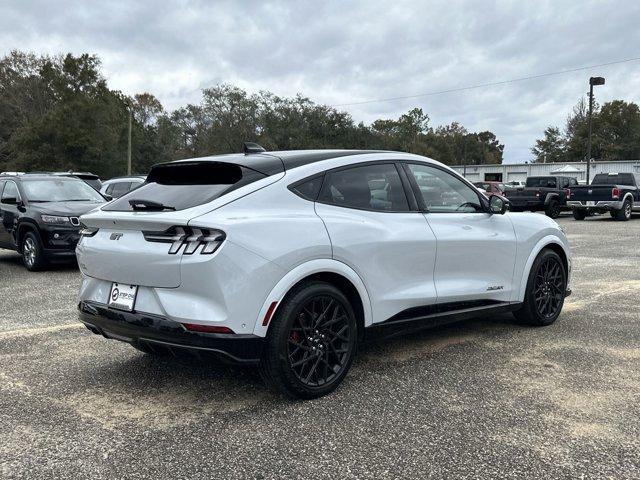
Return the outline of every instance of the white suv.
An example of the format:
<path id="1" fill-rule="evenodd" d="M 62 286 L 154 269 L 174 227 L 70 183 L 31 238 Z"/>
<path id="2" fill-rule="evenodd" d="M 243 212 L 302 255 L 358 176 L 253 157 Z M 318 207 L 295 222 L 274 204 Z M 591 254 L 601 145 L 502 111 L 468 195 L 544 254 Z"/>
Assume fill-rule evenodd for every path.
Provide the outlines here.
<path id="1" fill-rule="evenodd" d="M 180 350 L 212 353 L 228 361 L 258 365 L 268 385 L 291 396 L 306 398 L 321 396 L 335 389 L 350 369 L 358 342 L 374 332 L 383 333 L 434 325 L 490 313 L 510 312 L 532 325 L 549 325 L 559 316 L 568 288 L 571 264 L 568 240 L 555 222 L 543 215 L 506 213 L 506 200 L 499 196 L 483 197 L 472 184 L 438 161 L 405 153 L 339 150 L 271 152 L 250 149 L 244 154 L 214 156 L 155 165 L 143 186 L 80 218 L 84 226 L 76 253 L 83 276 L 79 299 L 80 319 L 92 332 L 129 343 L 146 353 L 157 354 Z"/>

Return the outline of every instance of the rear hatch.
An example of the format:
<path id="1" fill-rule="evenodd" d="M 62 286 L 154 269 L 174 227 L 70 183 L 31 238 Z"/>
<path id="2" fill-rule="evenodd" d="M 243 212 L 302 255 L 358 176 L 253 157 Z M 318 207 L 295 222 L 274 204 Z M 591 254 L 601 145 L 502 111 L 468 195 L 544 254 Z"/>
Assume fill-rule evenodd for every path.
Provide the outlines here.
<path id="1" fill-rule="evenodd" d="M 278 180 L 285 174 L 268 175 L 236 164 L 210 161 L 164 163 L 152 169 L 145 184 L 104 206 L 101 210 L 82 216 L 80 220 L 87 230 L 77 248 L 79 264 L 83 273 L 89 276 L 109 281 L 128 284 L 170 288 L 177 287 L 181 284 L 180 266 L 182 255 L 186 253 L 187 242 L 193 241 L 200 253 L 208 241 L 219 241 L 223 236 L 213 240 L 214 232 L 195 230 L 188 225 L 190 219 L 203 215 L 255 190 Z"/>

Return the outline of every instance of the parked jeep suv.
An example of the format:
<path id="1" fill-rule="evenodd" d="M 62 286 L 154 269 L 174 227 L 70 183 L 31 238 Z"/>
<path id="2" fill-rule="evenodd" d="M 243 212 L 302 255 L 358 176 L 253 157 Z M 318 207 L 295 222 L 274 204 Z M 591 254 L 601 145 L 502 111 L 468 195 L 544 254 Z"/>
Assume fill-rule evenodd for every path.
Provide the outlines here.
<path id="1" fill-rule="evenodd" d="M 21 254 L 26 268 L 33 271 L 42 269 L 51 261 L 75 260 L 75 249 L 79 236 L 80 225 L 79 216 L 101 205 L 105 200 L 98 192 L 79 178 L 47 174 L 17 174 L 15 175 L 0 175 L 0 248 L 15 250 Z"/>
<path id="2" fill-rule="evenodd" d="M 358 342 L 370 335 L 430 326 L 489 313 L 514 312 L 525 323 L 548 326 L 558 318 L 567 292 L 571 265 L 568 241 L 556 222 L 541 215 L 509 214 L 504 197 L 483 195 L 475 187 L 451 169 L 431 159 L 401 152 L 337 151 L 269 152 L 214 156 L 155 165 L 144 185 L 80 218 L 85 227 L 76 251 L 83 276 L 79 296 L 79 319 L 95 334 L 125 342 L 152 356 L 186 349 L 199 355 L 206 351 L 232 362 L 257 365 L 268 385 L 288 395 L 310 399 L 333 391 L 344 378 L 355 356 Z"/>
<path id="3" fill-rule="evenodd" d="M 534 177 L 528 177 L 524 188 L 518 188 L 505 190 L 504 194 L 510 201 L 512 211 L 544 211 L 547 216 L 554 219 L 558 217 L 563 210 L 568 210 L 567 201 L 570 197 L 571 189 L 578 186 L 577 180 L 573 177 L 555 176 L 536 176 Z"/>

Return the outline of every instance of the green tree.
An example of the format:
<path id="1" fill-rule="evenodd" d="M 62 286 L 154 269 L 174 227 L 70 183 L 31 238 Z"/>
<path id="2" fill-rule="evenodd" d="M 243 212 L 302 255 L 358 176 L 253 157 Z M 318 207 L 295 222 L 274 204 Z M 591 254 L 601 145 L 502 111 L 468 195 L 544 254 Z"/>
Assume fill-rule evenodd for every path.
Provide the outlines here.
<path id="1" fill-rule="evenodd" d="M 531 150 L 535 157 L 535 161 L 540 163 L 565 161 L 566 157 L 566 146 L 565 139 L 559 128 L 551 126 L 545 129 L 543 139 L 536 140 L 536 144 Z"/>

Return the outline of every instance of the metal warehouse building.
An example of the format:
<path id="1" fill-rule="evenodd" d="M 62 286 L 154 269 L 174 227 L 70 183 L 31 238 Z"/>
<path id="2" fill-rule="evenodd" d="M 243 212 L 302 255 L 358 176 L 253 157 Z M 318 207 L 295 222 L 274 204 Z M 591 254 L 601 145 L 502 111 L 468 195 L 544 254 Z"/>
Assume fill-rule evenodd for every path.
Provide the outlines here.
<path id="1" fill-rule="evenodd" d="M 555 175 L 566 175 L 584 181 L 586 180 L 586 162 L 567 162 L 565 163 L 535 163 L 513 164 L 496 164 L 453 166 L 451 167 L 471 181 L 500 181 L 504 182 L 515 181 L 525 181 L 528 176 Z M 640 160 L 629 160 L 612 162 L 596 161 L 591 162 L 591 178 L 598 173 L 640 173 Z"/>

